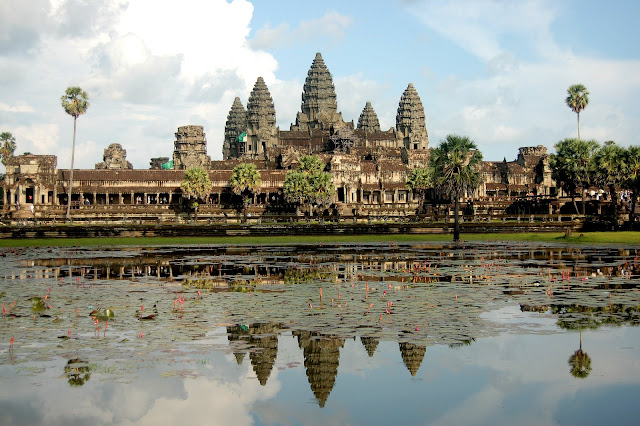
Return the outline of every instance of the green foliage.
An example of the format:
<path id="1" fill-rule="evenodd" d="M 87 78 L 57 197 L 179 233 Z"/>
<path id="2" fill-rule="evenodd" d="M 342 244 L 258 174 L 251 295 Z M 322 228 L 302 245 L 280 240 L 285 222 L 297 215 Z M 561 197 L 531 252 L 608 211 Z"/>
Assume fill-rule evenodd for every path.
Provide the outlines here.
<path id="1" fill-rule="evenodd" d="M 439 146 L 432 151 L 430 165 L 432 170 L 433 180 L 435 187 L 442 195 L 457 198 L 465 193 L 470 194 L 478 187 L 481 182 L 481 177 L 480 168 L 482 160 L 482 154 L 478 151 L 475 143 L 466 136 L 448 135 L 445 140 L 441 141 Z"/>
<path id="2" fill-rule="evenodd" d="M 596 186 L 609 188 L 612 199 L 615 199 L 616 190 L 622 186 L 627 176 L 627 151 L 623 148 L 617 145 L 612 141 L 608 141 L 594 153 L 592 161 L 593 178 L 593 182 Z"/>
<path id="3" fill-rule="evenodd" d="M 7 163 L 8 158 L 12 157 L 15 151 L 16 147 L 16 140 L 12 133 L 8 132 L 2 132 L 0 135 L 0 156 L 2 164 L 6 166 L 6 161 Z"/>
<path id="4" fill-rule="evenodd" d="M 453 240 L 457 242 L 460 238 L 459 221 L 459 198 L 464 194 L 470 194 L 481 184 L 481 174 L 482 154 L 478 151 L 475 143 L 466 136 L 448 135 L 445 140 L 441 141 L 439 146 L 433 150 L 431 154 L 430 165 L 434 178 L 435 187 L 438 192 L 453 199 L 455 203 L 454 230 Z"/>
<path id="5" fill-rule="evenodd" d="M 207 171 L 202 168 L 191 168 L 186 170 L 180 186 L 184 197 L 189 198 L 205 200 L 211 191 L 212 185 Z"/>
<path id="6" fill-rule="evenodd" d="M 76 119 L 87 111 L 90 105 L 88 94 L 79 87 L 68 87 L 65 92 L 65 93 L 61 98 L 61 104 L 67 114 L 71 115 Z"/>
<path id="7" fill-rule="evenodd" d="M 411 170 L 408 176 L 406 186 L 411 190 L 418 192 L 423 192 L 429 188 L 433 187 L 433 182 L 432 175 L 429 168 L 419 168 Z"/>
<path id="8" fill-rule="evenodd" d="M 407 179 L 406 186 L 416 194 L 418 194 L 424 202 L 424 200 L 428 189 L 433 187 L 433 176 L 430 168 L 418 168 L 410 171 Z"/>
<path id="9" fill-rule="evenodd" d="M 627 189 L 634 191 L 635 196 L 638 196 L 640 192 L 640 146 L 630 146 L 625 153 L 625 161 L 626 166 L 625 170 L 625 174 L 623 182 L 623 186 Z"/>
<path id="10" fill-rule="evenodd" d="M 552 176 L 556 183 L 562 187 L 564 191 L 569 193 L 573 200 L 575 198 L 576 189 L 590 186 L 592 178 L 592 158 L 599 145 L 595 140 L 586 141 L 582 141 L 578 139 L 568 138 L 555 144 L 556 154 L 551 155 L 550 160 L 550 166 L 552 170 Z"/>
<path id="11" fill-rule="evenodd" d="M 577 114 L 578 124 L 578 139 L 580 139 L 580 112 L 585 109 L 589 102 L 588 97 L 589 93 L 585 86 L 581 84 L 577 84 L 570 86 L 567 90 L 568 97 L 565 100 L 566 104 Z"/>
<path id="12" fill-rule="evenodd" d="M 332 182 L 330 173 L 324 171 L 324 164 L 318 156 L 312 155 L 305 155 L 300 160 L 300 165 L 298 169 L 287 173 L 283 187 L 285 199 L 289 202 L 301 205 L 307 204 L 311 206 L 321 206 L 327 204 L 333 197 L 335 193 L 335 187 Z"/>
<path id="13" fill-rule="evenodd" d="M 233 192 L 237 195 L 249 194 L 259 190 L 262 182 L 260 174 L 255 164 L 251 163 L 241 163 L 233 169 L 229 183 Z"/>

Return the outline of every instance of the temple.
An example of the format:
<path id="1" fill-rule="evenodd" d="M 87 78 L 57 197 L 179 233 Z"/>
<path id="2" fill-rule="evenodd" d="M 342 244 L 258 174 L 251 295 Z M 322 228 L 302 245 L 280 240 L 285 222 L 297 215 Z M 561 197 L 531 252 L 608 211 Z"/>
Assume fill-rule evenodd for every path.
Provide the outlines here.
<path id="1" fill-rule="evenodd" d="M 415 214 L 420 198 L 405 186 L 410 169 L 426 167 L 430 158 L 429 140 L 423 103 L 414 85 L 410 82 L 399 98 L 395 127 L 382 130 L 372 101 L 366 102 L 357 121 L 345 121 L 338 107 L 338 99 L 332 77 L 321 55 L 317 53 L 308 72 L 302 90 L 300 110 L 288 131 L 276 127 L 276 107 L 263 77 L 258 78 L 251 92 L 245 109 L 239 97 L 234 99 L 226 120 L 222 146 L 223 161 L 212 161 L 207 154 L 207 141 L 203 126 L 189 125 L 177 128 L 172 157 L 151 158 L 149 170 L 133 169 L 122 146 L 116 142 L 105 149 L 103 159 L 91 170 L 75 170 L 71 193 L 74 214 L 99 215 L 120 210 L 129 214 L 156 209 L 159 213 L 157 217 L 167 219 L 177 210 L 169 207 L 179 205 L 182 197 L 180 186 L 185 170 L 194 167 L 206 168 L 214 187 L 200 212 L 211 217 L 227 217 L 236 207 L 237 202 L 228 184 L 233 168 L 241 163 L 253 162 L 261 172 L 262 186 L 250 202 L 256 213 L 288 211 L 282 191 L 286 173 L 297 166 L 301 155 L 318 154 L 331 176 L 336 189 L 332 205 L 325 213 L 336 216 L 401 217 Z M 57 169 L 57 158 L 50 155 L 23 155 L 7 159 L 2 198 L 4 214 L 23 209 L 32 204 L 41 216 L 56 217 L 67 203 L 69 169 Z M 552 181 L 548 155 L 544 146 L 520 148 L 515 161 L 484 162 L 482 166 L 483 184 L 468 199 L 488 203 L 525 195 L 556 195 L 556 184 Z"/>

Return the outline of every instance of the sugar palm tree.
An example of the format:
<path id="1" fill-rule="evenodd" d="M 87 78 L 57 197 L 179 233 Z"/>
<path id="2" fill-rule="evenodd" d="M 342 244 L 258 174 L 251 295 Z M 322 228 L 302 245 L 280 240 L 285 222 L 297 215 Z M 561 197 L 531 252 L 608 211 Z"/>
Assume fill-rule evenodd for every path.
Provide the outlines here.
<path id="1" fill-rule="evenodd" d="M 202 168 L 190 168 L 185 171 L 183 179 L 180 186 L 184 197 L 188 199 L 194 199 L 195 214 L 195 218 L 197 221 L 198 211 L 198 200 L 206 200 L 212 188 L 212 183 L 206 170 Z"/>
<path id="2" fill-rule="evenodd" d="M 589 102 L 588 97 L 589 93 L 585 86 L 581 84 L 577 84 L 570 86 L 567 90 L 568 95 L 565 101 L 567 105 L 573 111 L 577 114 L 578 132 L 578 141 L 580 138 L 580 112 L 585 109 Z"/>
<path id="3" fill-rule="evenodd" d="M 599 187 L 608 189 L 611 198 L 613 209 L 612 214 L 614 219 L 617 223 L 618 215 L 618 201 L 617 190 L 621 188 L 625 181 L 628 175 L 627 169 L 628 165 L 626 161 L 628 157 L 627 150 L 619 146 L 614 141 L 608 141 L 594 153 L 592 161 L 593 175 L 594 183 Z"/>
<path id="4" fill-rule="evenodd" d="M 61 104 L 67 114 L 71 115 L 74 120 L 73 138 L 71 164 L 69 179 L 69 183 L 67 199 L 67 209 L 66 216 L 67 220 L 70 220 L 70 215 L 71 199 L 73 179 L 76 133 L 76 123 L 79 116 L 85 113 L 90 105 L 88 99 L 88 94 L 79 87 L 68 87 L 65 93 L 61 98 Z"/>
<path id="5" fill-rule="evenodd" d="M 9 132 L 2 132 L 0 135 L 0 155 L 2 164 L 6 166 L 6 161 L 7 163 L 8 158 L 12 157 L 16 148 L 16 141 L 14 136 Z"/>
<path id="6" fill-rule="evenodd" d="M 242 197 L 243 207 L 243 215 L 246 222 L 246 213 L 249 196 L 261 188 L 261 176 L 255 164 L 251 163 L 241 163 L 233 169 L 229 183 L 234 193 Z"/>
<path id="7" fill-rule="evenodd" d="M 448 135 L 445 140 L 441 141 L 439 146 L 432 151 L 430 163 L 435 186 L 440 193 L 453 199 L 455 204 L 454 215 L 454 242 L 458 242 L 460 238 L 459 223 L 459 201 L 461 196 L 473 192 L 481 182 L 480 168 L 482 160 L 482 155 L 478 150 L 476 144 L 466 136 Z"/>

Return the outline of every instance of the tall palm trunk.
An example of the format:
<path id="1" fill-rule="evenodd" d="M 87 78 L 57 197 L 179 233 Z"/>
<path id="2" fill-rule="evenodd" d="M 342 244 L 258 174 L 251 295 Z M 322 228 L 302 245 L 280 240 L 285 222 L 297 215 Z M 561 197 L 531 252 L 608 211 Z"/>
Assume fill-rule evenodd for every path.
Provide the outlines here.
<path id="1" fill-rule="evenodd" d="M 581 206 L 582 211 L 582 215 L 585 215 L 586 213 L 586 191 L 583 187 L 582 190 L 582 208 Z"/>
<path id="2" fill-rule="evenodd" d="M 67 206 L 66 219 L 69 220 L 71 219 L 70 211 L 71 207 L 72 185 L 73 183 L 74 159 L 75 152 L 76 132 L 76 121 L 78 117 L 74 116 L 74 124 L 73 137 L 72 150 L 71 165 L 69 181 Z"/>
<path id="3" fill-rule="evenodd" d="M 578 132 L 578 140 L 580 140 L 580 114 L 581 113 L 577 112 L 577 116 Z"/>
<path id="4" fill-rule="evenodd" d="M 454 211 L 454 232 L 453 241 L 457 243 L 460 239 L 459 218 L 459 198 L 457 190 L 455 194 Z"/>

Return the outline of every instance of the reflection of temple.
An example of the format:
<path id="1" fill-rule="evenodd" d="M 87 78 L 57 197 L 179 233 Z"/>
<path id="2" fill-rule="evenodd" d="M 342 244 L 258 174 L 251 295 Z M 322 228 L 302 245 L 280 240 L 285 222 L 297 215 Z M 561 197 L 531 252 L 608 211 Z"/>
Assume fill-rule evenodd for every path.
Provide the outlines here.
<path id="1" fill-rule="evenodd" d="M 263 324 L 257 323 L 249 326 L 237 324 L 236 325 L 227 327 L 227 337 L 231 347 L 234 349 L 234 355 L 238 364 L 241 365 L 246 352 L 249 352 L 249 356 L 254 371 L 261 385 L 265 386 L 272 370 L 277 356 L 278 344 L 278 338 L 280 326 L 274 323 Z"/>
<path id="2" fill-rule="evenodd" d="M 249 356 L 255 373 L 261 385 L 266 385 L 277 356 L 279 324 L 254 324 L 249 327 L 249 343 L 252 348 Z"/>
<path id="3" fill-rule="evenodd" d="M 405 365 L 410 372 L 412 376 L 415 376 L 418 371 L 423 360 L 426 352 L 426 346 L 417 345 L 409 343 L 402 342 L 399 343 L 399 347 L 403 361 Z"/>
<path id="4" fill-rule="evenodd" d="M 362 336 L 360 339 L 367 352 L 369 357 L 373 357 L 374 354 L 377 347 L 379 343 L 378 339 L 374 337 L 370 337 Z"/>
<path id="5" fill-rule="evenodd" d="M 227 327 L 227 337 L 231 347 L 235 350 L 233 352 L 236 359 L 238 365 L 242 364 L 246 351 L 244 347 L 249 341 L 249 331 L 247 326 L 238 324 Z"/>
<path id="6" fill-rule="evenodd" d="M 318 401 L 320 407 L 324 407 L 327 399 L 334 386 L 338 371 L 340 351 L 340 348 L 344 346 L 345 339 L 322 335 L 318 333 L 305 331 L 293 331 L 292 334 L 298 338 L 299 347 L 303 349 L 304 359 L 304 363 L 308 379 L 311 389 Z"/>

